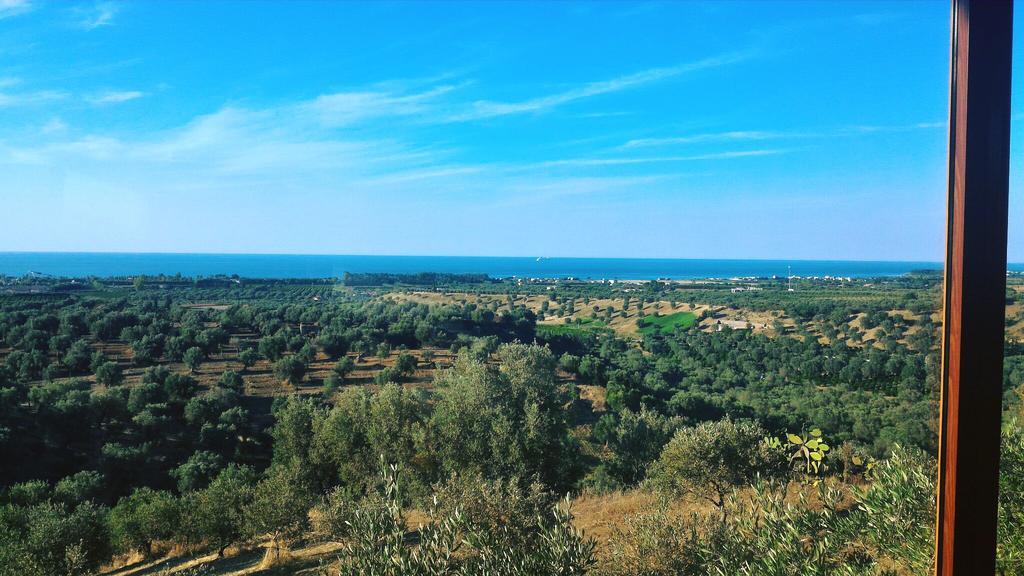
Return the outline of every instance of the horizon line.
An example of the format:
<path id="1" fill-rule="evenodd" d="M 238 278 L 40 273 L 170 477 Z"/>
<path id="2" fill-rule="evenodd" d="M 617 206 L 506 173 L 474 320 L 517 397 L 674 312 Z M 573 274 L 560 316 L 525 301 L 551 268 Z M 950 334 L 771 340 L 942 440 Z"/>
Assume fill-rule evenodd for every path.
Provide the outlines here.
<path id="1" fill-rule="evenodd" d="M 942 260 L 898 259 L 831 258 L 739 257 L 698 257 L 608 256 L 556 256 L 520 255 L 471 255 L 449 254 L 357 254 L 335 253 L 267 252 L 186 252 L 164 251 L 91 251 L 13 250 L 0 250 L 0 257 L 7 255 L 110 255 L 145 256 L 263 256 L 384 258 L 446 258 L 491 259 L 495 258 L 557 260 L 666 260 L 689 261 L 734 261 L 738 262 L 751 261 L 776 262 L 850 262 L 873 263 L 912 263 L 945 265 Z M 1023 262 L 1008 262 L 1008 264 L 1024 264 Z"/>

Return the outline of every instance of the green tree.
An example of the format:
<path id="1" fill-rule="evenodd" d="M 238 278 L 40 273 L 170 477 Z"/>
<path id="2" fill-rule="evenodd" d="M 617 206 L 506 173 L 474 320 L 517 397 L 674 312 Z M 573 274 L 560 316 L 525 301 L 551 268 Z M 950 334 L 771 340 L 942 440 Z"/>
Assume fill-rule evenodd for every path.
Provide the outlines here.
<path id="1" fill-rule="evenodd" d="M 307 365 L 301 358 L 296 355 L 291 355 L 282 358 L 274 364 L 274 372 L 278 379 L 291 385 L 297 387 L 302 382 L 307 370 Z"/>
<path id="2" fill-rule="evenodd" d="M 192 542 L 204 542 L 216 548 L 220 558 L 228 546 L 241 540 L 247 533 L 245 513 L 247 507 L 251 505 L 258 476 L 251 468 L 232 464 L 219 473 L 213 481 L 203 490 L 190 493 L 185 497 L 185 506 L 188 512 L 184 517 L 187 535 Z"/>
<path id="3" fill-rule="evenodd" d="M 244 392 L 245 384 L 241 376 L 236 372 L 232 370 L 226 370 L 221 375 L 218 381 L 218 386 L 220 387 L 240 394 Z"/>
<path id="4" fill-rule="evenodd" d="M 418 363 L 416 357 L 406 352 L 401 352 L 396 359 L 394 366 L 399 373 L 404 376 L 411 376 L 415 371 Z"/>
<path id="5" fill-rule="evenodd" d="M 787 455 L 781 447 L 773 447 L 765 441 L 767 433 L 757 422 L 726 419 L 715 422 L 708 422 L 678 430 L 665 447 L 655 465 L 652 473 L 656 486 L 675 494 L 690 494 L 707 500 L 724 512 L 726 495 L 735 487 L 751 484 L 755 477 L 770 478 L 783 476 L 787 470 Z"/>
<path id="6" fill-rule="evenodd" d="M 120 385 L 123 381 L 123 374 L 119 365 L 114 362 L 105 362 L 97 368 L 95 372 L 97 383 L 108 386 L 115 386 Z"/>
<path id="7" fill-rule="evenodd" d="M 332 330 L 325 330 L 317 337 L 317 343 L 323 352 L 333 359 L 346 354 L 348 350 L 349 344 L 345 337 Z"/>
<path id="8" fill-rule="evenodd" d="M 282 550 L 286 550 L 292 540 L 305 532 L 308 527 L 308 513 L 315 500 L 315 495 L 307 479 L 298 466 L 282 464 L 272 466 L 256 486 L 252 501 L 244 507 L 244 516 L 249 536 L 254 537 L 269 535 L 271 540 L 270 548 L 274 553 L 275 558 L 279 557 Z"/>
<path id="9" fill-rule="evenodd" d="M 239 360 L 243 366 L 243 371 L 247 370 L 256 364 L 260 355 L 253 349 L 248 348 L 239 352 Z"/>
<path id="10" fill-rule="evenodd" d="M 31 506 L 0 505 L 0 576 L 72 576 L 95 573 L 103 562 L 108 561 L 110 550 L 104 519 L 107 512 L 105 508 L 92 502 L 87 502 L 72 508 L 50 502 L 45 502 Z"/>
<path id="11" fill-rule="evenodd" d="M 102 473 L 90 470 L 82 470 L 70 476 L 63 478 L 54 486 L 54 499 L 70 506 L 74 506 L 85 502 L 98 500 L 102 494 L 105 487 L 105 479 Z"/>
<path id="12" fill-rule="evenodd" d="M 284 465 L 295 466 L 308 477 L 313 478 L 319 471 L 310 458 L 316 431 L 320 428 L 325 416 L 324 411 L 310 400 L 296 395 L 287 397 L 274 412 L 275 423 L 271 433 L 273 441 L 273 461 L 275 465 L 284 466 Z"/>
<path id="13" fill-rule="evenodd" d="M 222 457 L 212 452 L 200 450 L 194 453 L 183 463 L 171 471 L 171 476 L 177 480 L 177 486 L 180 494 L 202 489 L 210 483 L 224 467 L 224 461 Z"/>
<path id="14" fill-rule="evenodd" d="M 497 370 L 480 360 L 462 353 L 451 369 L 440 372 L 435 380 L 439 395 L 431 423 L 442 468 L 447 472 L 480 473 L 489 478 L 538 475 L 547 485 L 561 488 L 567 486 L 576 469 L 565 406 L 569 400 L 567 390 L 558 384 L 555 372 L 555 359 L 546 347 L 513 344 L 503 346 L 498 350 L 499 366 Z"/>
<path id="15" fill-rule="evenodd" d="M 671 419 L 645 408 L 638 412 L 625 409 L 616 416 L 608 414 L 600 419 L 594 429 L 594 438 L 603 443 L 611 450 L 612 456 L 607 463 L 607 472 L 618 482 L 627 486 L 635 484 L 644 479 L 648 468 L 659 456 L 665 445 L 681 425 L 681 419 Z"/>
<path id="16" fill-rule="evenodd" d="M 152 544 L 159 540 L 168 540 L 177 535 L 181 511 L 178 500 L 169 492 L 154 490 L 150 488 L 138 488 L 128 496 L 121 498 L 106 519 L 112 542 L 117 550 L 123 553 L 134 551 L 140 551 L 147 556 L 153 553 Z"/>
<path id="17" fill-rule="evenodd" d="M 82 339 L 74 341 L 63 360 L 64 365 L 70 372 L 75 373 L 85 372 L 89 367 L 92 352 L 87 340 Z"/>
<path id="18" fill-rule="evenodd" d="M 280 335 L 266 336 L 261 339 L 258 346 L 260 354 L 271 362 L 275 362 L 279 360 L 287 349 L 287 343 L 284 337 Z"/>
<path id="19" fill-rule="evenodd" d="M 338 360 L 332 370 L 333 374 L 338 376 L 338 377 L 342 382 L 355 368 L 355 363 L 350 357 L 346 356 Z"/>
<path id="20" fill-rule="evenodd" d="M 190 347 L 185 352 L 183 356 L 183 362 L 189 369 L 191 373 L 194 373 L 198 368 L 204 357 L 203 351 L 198 347 Z"/>

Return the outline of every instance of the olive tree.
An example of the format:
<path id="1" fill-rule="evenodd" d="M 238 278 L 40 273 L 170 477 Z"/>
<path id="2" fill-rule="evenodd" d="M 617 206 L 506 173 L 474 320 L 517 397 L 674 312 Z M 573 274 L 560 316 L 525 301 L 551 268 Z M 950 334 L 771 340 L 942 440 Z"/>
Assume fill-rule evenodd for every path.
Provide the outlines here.
<path id="1" fill-rule="evenodd" d="M 724 512 L 726 496 L 733 488 L 750 484 L 755 478 L 781 477 L 787 472 L 787 456 L 781 448 L 771 446 L 765 439 L 768 434 L 758 422 L 727 419 L 679 429 L 665 447 L 654 467 L 651 475 L 656 486 L 676 495 L 688 494 L 707 500 Z"/>
<path id="2" fill-rule="evenodd" d="M 256 485 L 252 501 L 244 507 L 244 516 L 249 535 L 253 537 L 269 535 L 271 548 L 267 551 L 273 550 L 276 558 L 280 556 L 281 550 L 287 548 L 292 540 L 307 530 L 309 521 L 308 514 L 314 503 L 315 495 L 299 466 L 286 464 L 272 466 L 261 481 Z"/>

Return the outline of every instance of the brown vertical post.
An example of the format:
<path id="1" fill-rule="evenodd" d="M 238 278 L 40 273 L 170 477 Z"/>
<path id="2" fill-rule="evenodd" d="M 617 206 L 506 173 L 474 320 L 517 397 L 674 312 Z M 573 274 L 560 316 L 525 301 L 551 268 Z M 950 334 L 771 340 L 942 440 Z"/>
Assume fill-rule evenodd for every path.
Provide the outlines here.
<path id="1" fill-rule="evenodd" d="M 936 551 L 938 576 L 992 575 L 995 570 L 997 510 L 1007 240 L 1012 6 L 1010 0 L 953 0 L 953 16 L 947 247 L 945 273 L 939 472 Z"/>

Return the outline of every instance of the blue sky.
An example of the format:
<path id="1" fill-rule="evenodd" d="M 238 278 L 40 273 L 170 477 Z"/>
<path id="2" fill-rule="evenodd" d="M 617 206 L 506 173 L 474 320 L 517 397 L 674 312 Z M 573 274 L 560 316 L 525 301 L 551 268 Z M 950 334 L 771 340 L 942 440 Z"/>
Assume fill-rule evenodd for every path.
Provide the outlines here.
<path id="1" fill-rule="evenodd" d="M 941 259 L 944 215 L 949 13 L 946 2 L 644 3 L 357 3 L 59 2 L 0 0 L 0 250 L 215 252 L 738 258 Z M 1010 259 L 1024 261 L 1024 238 L 1011 231 Z M 1024 212 L 1015 200 L 1012 229 L 1024 224 Z"/>

